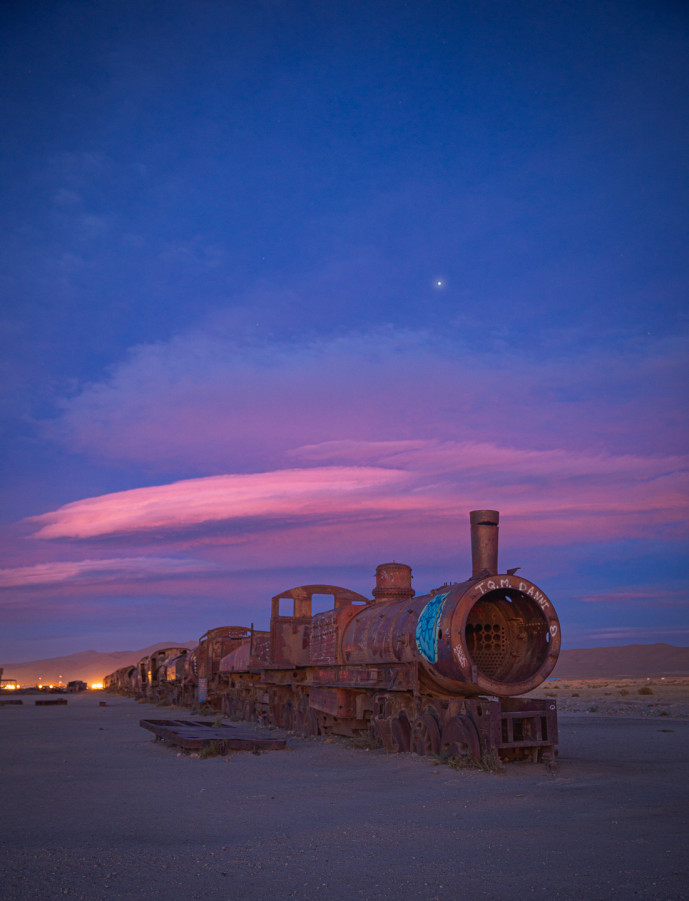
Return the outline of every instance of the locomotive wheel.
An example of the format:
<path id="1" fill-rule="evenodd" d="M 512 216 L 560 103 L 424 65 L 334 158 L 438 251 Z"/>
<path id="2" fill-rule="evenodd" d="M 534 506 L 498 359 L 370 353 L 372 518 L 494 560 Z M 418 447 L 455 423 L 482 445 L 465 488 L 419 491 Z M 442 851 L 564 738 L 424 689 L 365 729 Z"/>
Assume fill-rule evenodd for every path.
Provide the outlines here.
<path id="1" fill-rule="evenodd" d="M 393 722 L 392 730 L 393 738 L 400 752 L 408 752 L 411 748 L 411 737 L 412 729 L 408 717 L 403 711 Z"/>
<path id="2" fill-rule="evenodd" d="M 476 762 L 480 762 L 480 743 L 477 731 L 472 721 L 467 716 L 459 715 L 449 720 L 442 731 L 441 751 L 446 752 L 450 757 L 469 758 Z"/>
<path id="3" fill-rule="evenodd" d="M 440 749 L 440 731 L 437 723 L 434 717 L 429 714 L 424 714 L 416 719 L 413 724 L 411 736 L 411 749 L 420 756 L 437 755 Z"/>
<path id="4" fill-rule="evenodd" d="M 375 742 L 380 742 L 388 753 L 397 753 L 400 749 L 393 733 L 393 724 L 392 717 L 385 717 L 380 716 L 372 718 L 369 727 L 369 737 Z"/>

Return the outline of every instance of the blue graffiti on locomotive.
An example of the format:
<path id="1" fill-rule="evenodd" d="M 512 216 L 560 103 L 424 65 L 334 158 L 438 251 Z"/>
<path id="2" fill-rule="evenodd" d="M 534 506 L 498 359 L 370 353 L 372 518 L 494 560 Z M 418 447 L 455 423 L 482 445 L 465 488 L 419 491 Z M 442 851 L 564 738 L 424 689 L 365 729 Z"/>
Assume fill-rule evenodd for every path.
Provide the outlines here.
<path id="1" fill-rule="evenodd" d="M 438 658 L 438 645 L 437 624 L 439 620 L 444 602 L 450 591 L 434 596 L 423 609 L 418 621 L 416 631 L 416 641 L 419 651 L 425 659 L 432 663 L 436 663 Z"/>

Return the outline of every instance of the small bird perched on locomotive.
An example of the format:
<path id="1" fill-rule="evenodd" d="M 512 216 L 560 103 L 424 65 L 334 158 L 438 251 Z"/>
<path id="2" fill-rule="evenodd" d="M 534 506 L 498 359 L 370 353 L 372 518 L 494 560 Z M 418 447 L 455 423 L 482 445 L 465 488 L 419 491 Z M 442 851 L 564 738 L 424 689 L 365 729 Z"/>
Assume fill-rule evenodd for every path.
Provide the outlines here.
<path id="1" fill-rule="evenodd" d="M 305 734 L 365 735 L 391 752 L 402 751 L 474 758 L 494 754 L 503 759 L 553 760 L 557 747 L 556 704 L 550 699 L 518 698 L 538 687 L 554 669 L 560 651 L 560 626 L 554 607 L 544 592 L 513 570 L 498 574 L 498 511 L 482 510 L 470 513 L 473 574 L 466 582 L 446 584 L 421 597 L 415 597 L 410 566 L 396 562 L 378 565 L 372 599 L 336 586 L 320 584 L 301 586 L 273 596 L 269 632 L 230 626 L 210 630 L 185 660 L 184 674 L 172 695 L 179 701 L 206 703 L 230 717 L 269 723 Z M 312 615 L 313 597 L 332 596 L 332 609 Z M 116 690 L 122 690 L 123 677 L 113 674 L 105 679 Z M 149 697 L 165 694 L 151 687 Z"/>

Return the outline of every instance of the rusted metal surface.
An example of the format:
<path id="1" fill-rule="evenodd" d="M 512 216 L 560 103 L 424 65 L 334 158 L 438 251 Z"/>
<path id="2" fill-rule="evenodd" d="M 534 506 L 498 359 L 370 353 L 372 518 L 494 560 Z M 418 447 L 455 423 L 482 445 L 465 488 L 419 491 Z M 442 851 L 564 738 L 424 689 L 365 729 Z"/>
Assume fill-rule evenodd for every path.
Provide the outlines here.
<path id="1" fill-rule="evenodd" d="M 403 600 L 412 598 L 415 593 L 412 587 L 412 569 L 408 565 L 392 562 L 394 563 L 380 564 L 376 569 L 376 586 L 372 592 L 374 599 L 378 602 L 393 600 Z"/>
<path id="2" fill-rule="evenodd" d="M 136 694 L 137 674 L 137 665 L 130 665 L 121 668 L 106 676 L 103 679 L 104 690 L 111 693 L 122 694 L 128 696 L 133 696 Z"/>
<path id="3" fill-rule="evenodd" d="M 338 586 L 320 584 L 296 587 L 273 597 L 271 603 L 271 630 L 270 661 L 272 665 L 283 665 L 287 667 L 306 666 L 311 662 L 312 603 L 314 595 L 333 596 L 333 609 L 337 611 L 358 604 L 366 605 L 372 603 L 357 593 Z"/>
<path id="4" fill-rule="evenodd" d="M 190 720 L 172 720 L 168 719 L 158 720 L 144 719 L 140 721 L 140 726 L 154 733 L 157 739 L 188 750 L 199 750 L 214 745 L 220 754 L 232 750 L 257 751 L 262 750 L 283 750 L 286 746 L 286 740 L 272 737 L 266 737 L 229 724 L 217 726 L 202 721 Z"/>
<path id="5" fill-rule="evenodd" d="M 497 574 L 498 570 L 498 535 L 499 513 L 493 510 L 477 510 L 470 513 L 471 548 L 472 554 L 472 579 L 480 578 L 484 576 Z"/>
<path id="6" fill-rule="evenodd" d="M 218 669 L 219 675 L 235 672 L 259 672 L 271 661 L 271 635 L 270 631 L 255 630 L 252 626 L 249 638 L 244 640 L 220 661 Z"/>
<path id="7" fill-rule="evenodd" d="M 507 759 L 552 760 L 557 749 L 557 716 L 554 702 L 518 698 L 541 684 L 552 671 L 560 650 L 560 625 L 551 601 L 535 584 L 516 575 L 516 569 L 498 573 L 498 511 L 484 510 L 471 512 L 472 577 L 463 582 L 446 584 L 420 597 L 414 595 L 411 567 L 397 562 L 378 565 L 372 599 L 336 585 L 312 584 L 290 589 L 272 597 L 269 632 L 230 626 L 208 631 L 197 648 L 185 656 L 183 677 L 175 670 L 181 704 L 203 703 L 233 718 L 271 723 L 306 734 L 366 734 L 391 752 L 412 751 L 477 759 L 488 753 Z M 106 678 L 107 689 L 133 694 L 142 692 L 140 672 L 151 664 L 147 657 L 131 670 Z M 330 596 L 332 608 L 313 615 L 314 597 Z"/>
<path id="8" fill-rule="evenodd" d="M 218 673 L 221 659 L 248 639 L 250 635 L 250 629 L 242 626 L 225 626 L 215 628 L 207 632 L 200 638 L 195 657 L 197 680 L 196 702 L 203 703 L 214 700 L 214 695 L 217 691 L 215 677 Z"/>
<path id="9" fill-rule="evenodd" d="M 467 695 L 488 694 L 507 697 L 531 691 L 543 682 L 555 666 L 560 648 L 559 622 L 552 603 L 535 585 L 516 576 L 503 576 L 444 587 L 428 595 L 404 601 L 371 606 L 359 612 L 340 632 L 341 662 L 356 665 L 398 663 L 412 663 L 420 667 L 437 689 L 458 692 Z"/>

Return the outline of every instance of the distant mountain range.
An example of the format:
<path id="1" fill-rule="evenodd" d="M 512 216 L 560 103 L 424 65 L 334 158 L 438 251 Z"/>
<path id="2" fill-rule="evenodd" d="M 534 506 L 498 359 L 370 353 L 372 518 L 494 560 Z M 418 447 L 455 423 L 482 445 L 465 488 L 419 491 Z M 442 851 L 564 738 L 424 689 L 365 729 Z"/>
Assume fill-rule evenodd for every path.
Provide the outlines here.
<path id="1" fill-rule="evenodd" d="M 658 643 L 656 644 L 563 650 L 552 676 L 563 679 L 681 676 L 689 676 L 689 648 Z M 23 686 L 36 685 L 40 679 L 43 684 L 57 684 L 61 677 L 62 684 L 78 679 L 90 684 L 102 681 L 103 677 L 121 667 L 134 664 L 143 657 L 160 648 L 173 647 L 195 647 L 198 642 L 161 642 L 139 650 L 106 653 L 90 650 L 67 656 L 15 664 L 4 664 L 3 679 L 15 679 Z"/>

